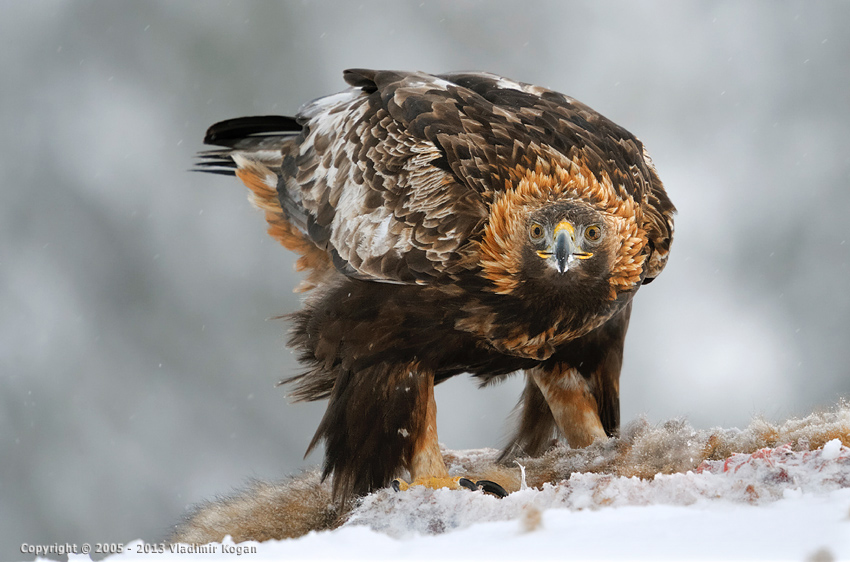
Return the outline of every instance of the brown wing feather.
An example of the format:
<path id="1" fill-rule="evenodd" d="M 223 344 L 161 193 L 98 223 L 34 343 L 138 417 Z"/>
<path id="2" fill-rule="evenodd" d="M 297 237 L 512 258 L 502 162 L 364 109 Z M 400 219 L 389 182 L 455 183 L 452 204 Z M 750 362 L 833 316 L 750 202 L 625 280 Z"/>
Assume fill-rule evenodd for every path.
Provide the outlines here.
<path id="1" fill-rule="evenodd" d="M 351 277 L 395 283 L 423 283 L 447 276 L 470 261 L 470 239 L 487 217 L 487 208 L 482 198 L 444 167 L 445 153 L 427 138 L 416 134 L 411 123 L 421 111 L 438 106 L 448 95 L 437 78 L 423 74 L 375 73 L 361 75 L 349 70 L 345 78 L 360 87 L 309 103 L 298 115 L 305 128 L 299 143 L 283 159 L 285 179 L 281 187 L 310 217 L 309 236 L 332 253 L 339 269 Z"/>
<path id="2" fill-rule="evenodd" d="M 672 242 L 674 231 L 673 216 L 675 209 L 666 192 L 648 153 L 644 149 L 644 157 L 647 163 L 650 188 L 646 196 L 646 202 L 644 215 L 652 253 L 648 259 L 644 284 L 649 283 L 660 274 L 666 264 Z"/>
<path id="3" fill-rule="evenodd" d="M 276 148 L 279 161 L 268 166 L 268 152 L 246 152 L 246 143 L 252 146 L 281 127 L 293 131 L 292 119 L 276 117 L 236 119 L 213 126 L 207 140 L 236 147 L 230 152 L 259 160 L 280 177 L 276 192 L 289 228 L 272 228 L 297 240 L 295 251 L 312 254 L 306 261 L 323 271 L 329 261 L 349 277 L 394 283 L 426 283 L 455 280 L 461 272 L 479 267 L 478 245 L 497 195 L 515 188 L 523 176 L 517 170 L 533 170 L 559 153 L 566 161 L 577 162 L 595 177 L 621 178 L 621 195 L 643 207 L 656 254 L 647 261 L 647 277 L 655 277 L 663 265 L 672 232 L 672 208 L 637 138 L 582 104 L 557 92 L 484 73 L 459 73 L 434 76 L 423 73 L 363 70 L 346 70 L 345 79 L 353 88 L 309 103 L 296 116 L 301 132 Z M 315 256 L 306 241 L 329 255 L 328 261 Z M 618 175 L 622 169 L 635 171 L 633 176 Z M 268 192 L 258 202 L 274 201 Z"/>

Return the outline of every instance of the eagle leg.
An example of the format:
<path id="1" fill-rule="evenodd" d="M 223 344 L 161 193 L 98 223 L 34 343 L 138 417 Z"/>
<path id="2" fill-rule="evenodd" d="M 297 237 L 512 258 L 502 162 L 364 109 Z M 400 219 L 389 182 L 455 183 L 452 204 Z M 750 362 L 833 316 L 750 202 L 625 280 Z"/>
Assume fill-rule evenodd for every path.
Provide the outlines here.
<path id="1" fill-rule="evenodd" d="M 544 396 L 532 377 L 529 374 L 526 378 L 526 385 L 516 410 L 516 415 L 520 418 L 518 428 L 498 458 L 498 463 L 509 464 L 517 457 L 537 457 L 544 453 L 552 444 L 557 431 L 557 425 Z"/>
<path id="2" fill-rule="evenodd" d="M 545 452 L 557 428 L 572 447 L 584 447 L 598 440 L 617 435 L 619 428 L 619 379 L 622 363 L 624 341 L 628 326 L 631 308 L 630 303 L 600 328 L 566 345 L 544 363 L 526 372 L 526 387 L 520 400 L 522 407 L 519 428 L 498 459 L 504 463 L 518 456 L 537 456 Z"/>
<path id="3" fill-rule="evenodd" d="M 392 480 L 406 469 L 418 476 L 448 476 L 439 451 L 436 433 L 436 413 L 433 401 L 433 374 L 419 368 L 418 363 L 382 363 L 358 369 L 337 368 L 328 407 L 308 451 L 322 441 L 326 444 L 323 477 L 333 476 L 333 498 L 342 502 L 387 486 Z"/>
<path id="4" fill-rule="evenodd" d="M 424 404 L 424 417 L 418 425 L 419 430 L 417 435 L 410 435 L 411 440 L 410 457 L 406 459 L 405 466 L 410 474 L 411 484 L 399 479 L 392 481 L 392 487 L 397 491 L 405 491 L 411 486 L 423 486 L 435 489 L 444 488 L 459 489 L 463 488 L 459 483 L 460 477 L 450 477 L 441 453 L 438 440 L 436 424 L 436 403 L 434 395 L 433 377 L 429 377 L 427 383 L 420 386 L 420 398 L 417 402 Z"/>
<path id="5" fill-rule="evenodd" d="M 424 422 L 419 425 L 420 433 L 414 440 L 412 446 L 412 454 L 406 465 L 412 481 L 408 483 L 400 479 L 393 480 L 392 486 L 395 491 L 404 491 L 413 486 L 422 486 L 434 489 L 442 488 L 479 490 L 500 497 L 505 497 L 508 493 L 502 486 L 489 480 L 482 480 L 474 481 L 459 476 L 453 477 L 449 475 L 439 447 L 436 425 L 436 403 L 433 390 L 433 378 L 429 378 L 429 384 L 422 389 L 423 394 L 427 393 L 427 398 Z"/>
<path id="6" fill-rule="evenodd" d="M 413 481 L 435 478 L 449 478 L 448 473 L 439 446 L 436 424 L 436 404 L 434 393 L 433 377 L 428 377 L 428 384 L 423 385 L 422 393 L 427 394 L 424 421 L 420 426 L 419 435 L 415 436 L 412 446 L 412 454 L 406 466 Z"/>
<path id="7" fill-rule="evenodd" d="M 570 446 L 574 448 L 586 447 L 598 440 L 606 440 L 607 436 L 600 417 L 597 402 L 587 380 L 574 368 L 562 362 L 530 369 L 528 373 L 545 398 L 554 419 Z"/>

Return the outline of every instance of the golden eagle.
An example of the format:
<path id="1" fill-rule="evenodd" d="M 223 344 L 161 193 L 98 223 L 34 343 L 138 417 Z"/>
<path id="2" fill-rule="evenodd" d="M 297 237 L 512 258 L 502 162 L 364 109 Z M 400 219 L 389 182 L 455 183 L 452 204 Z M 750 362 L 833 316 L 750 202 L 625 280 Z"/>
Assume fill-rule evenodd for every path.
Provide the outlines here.
<path id="1" fill-rule="evenodd" d="M 332 475 L 334 498 L 344 500 L 381 488 L 406 472 L 416 482 L 449 477 L 438 446 L 434 385 L 464 372 L 487 382 L 523 369 L 527 378 L 519 426 L 501 457 L 541 454 L 559 431 L 573 448 L 616 434 L 619 426 L 619 376 L 632 299 L 638 288 L 654 279 L 664 268 L 672 241 L 674 208 L 642 143 L 630 133 L 574 99 L 548 89 L 481 72 L 441 74 L 354 69 L 343 73 L 349 89 L 306 104 L 295 117 L 265 116 L 232 119 L 212 125 L 203 142 L 222 148 L 201 153 L 201 170 L 235 175 L 250 188 L 252 202 L 264 211 L 271 235 L 300 256 L 296 267 L 309 273 L 296 291 L 310 291 L 293 320 L 290 342 L 307 370 L 289 379 L 295 400 L 328 400 L 328 407 L 309 448 L 325 441 L 324 478 Z"/>

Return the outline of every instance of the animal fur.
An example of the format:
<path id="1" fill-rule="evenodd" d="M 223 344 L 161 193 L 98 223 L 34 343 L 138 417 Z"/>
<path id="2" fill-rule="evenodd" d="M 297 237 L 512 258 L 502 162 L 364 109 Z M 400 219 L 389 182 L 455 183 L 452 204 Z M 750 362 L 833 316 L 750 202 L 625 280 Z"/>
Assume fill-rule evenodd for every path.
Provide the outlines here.
<path id="1" fill-rule="evenodd" d="M 789 445 L 793 451 L 817 450 L 830 440 L 839 439 L 845 447 L 850 447 L 850 405 L 842 403 L 831 410 L 775 424 L 757 417 L 746 430 L 728 429 L 696 430 L 683 420 L 673 420 L 654 426 L 640 418 L 625 426 L 620 437 L 582 449 L 572 449 L 563 442 L 556 443 L 540 457 L 517 459 L 525 469 L 527 486 L 540 489 L 545 485 L 563 486 L 573 478 L 589 474 L 634 477 L 650 482 L 660 475 L 679 474 L 695 470 L 705 461 L 722 461 L 737 453 L 754 453 L 762 448 Z M 235 542 L 291 538 L 313 531 L 332 529 L 344 524 L 355 514 L 359 520 L 369 520 L 369 510 L 381 509 L 394 496 L 403 494 L 384 489 L 366 502 L 352 501 L 340 507 L 332 501 L 332 488 L 327 481 L 322 481 L 320 471 L 313 470 L 277 483 L 254 482 L 246 489 L 227 498 L 202 504 L 177 527 L 170 541 L 197 544 L 220 541 L 229 534 Z M 451 473 L 498 481 L 511 491 L 520 490 L 521 470 L 517 464 L 510 466 L 497 462 L 498 450 L 455 451 L 443 450 L 443 458 Z M 850 485 L 849 470 L 844 485 Z M 474 493 L 460 490 L 453 494 Z"/>

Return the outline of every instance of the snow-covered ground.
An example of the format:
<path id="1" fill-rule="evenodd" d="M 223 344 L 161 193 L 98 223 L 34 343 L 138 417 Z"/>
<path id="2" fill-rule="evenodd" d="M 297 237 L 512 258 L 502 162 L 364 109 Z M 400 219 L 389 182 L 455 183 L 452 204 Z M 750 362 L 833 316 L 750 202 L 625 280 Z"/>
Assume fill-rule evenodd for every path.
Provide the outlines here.
<path id="1" fill-rule="evenodd" d="M 205 547 L 209 553 L 192 555 L 191 559 L 232 560 L 237 556 L 236 549 L 243 548 L 241 557 L 251 560 L 328 560 L 339 559 L 386 560 L 612 560 L 850 560 L 850 488 L 823 493 L 788 492 L 784 498 L 765 506 L 744 505 L 724 500 L 700 500 L 689 506 L 660 504 L 579 510 L 553 508 L 536 515 L 519 520 L 478 523 L 464 529 L 433 536 L 416 534 L 396 539 L 365 526 L 348 525 L 336 530 L 310 534 L 301 538 L 261 543 L 213 543 Z M 187 560 L 186 553 L 134 554 L 145 548 L 141 541 L 127 545 L 128 553 L 108 557 L 109 562 L 124 560 Z M 88 556 L 70 556 L 69 561 L 89 561 Z M 433 495 L 439 501 L 440 492 Z"/>
<path id="2" fill-rule="evenodd" d="M 577 473 L 565 482 L 517 491 L 502 500 L 479 492 L 413 488 L 404 494 L 385 490 L 371 495 L 354 511 L 345 525 L 333 531 L 312 532 L 297 539 L 234 544 L 230 539 L 205 545 L 152 545 L 137 541 L 126 545 L 123 553 L 107 557 L 108 562 L 132 559 L 158 561 L 195 559 L 306 560 L 327 559 L 404 560 L 537 560 L 558 559 L 581 560 L 850 560 L 850 451 L 837 437 L 816 450 L 796 450 L 790 445 L 761 449 L 749 454 L 734 454 L 723 460 L 703 460 L 696 469 L 645 479 L 600 473 Z M 71 555 L 69 561 L 89 561 L 89 555 Z"/>

